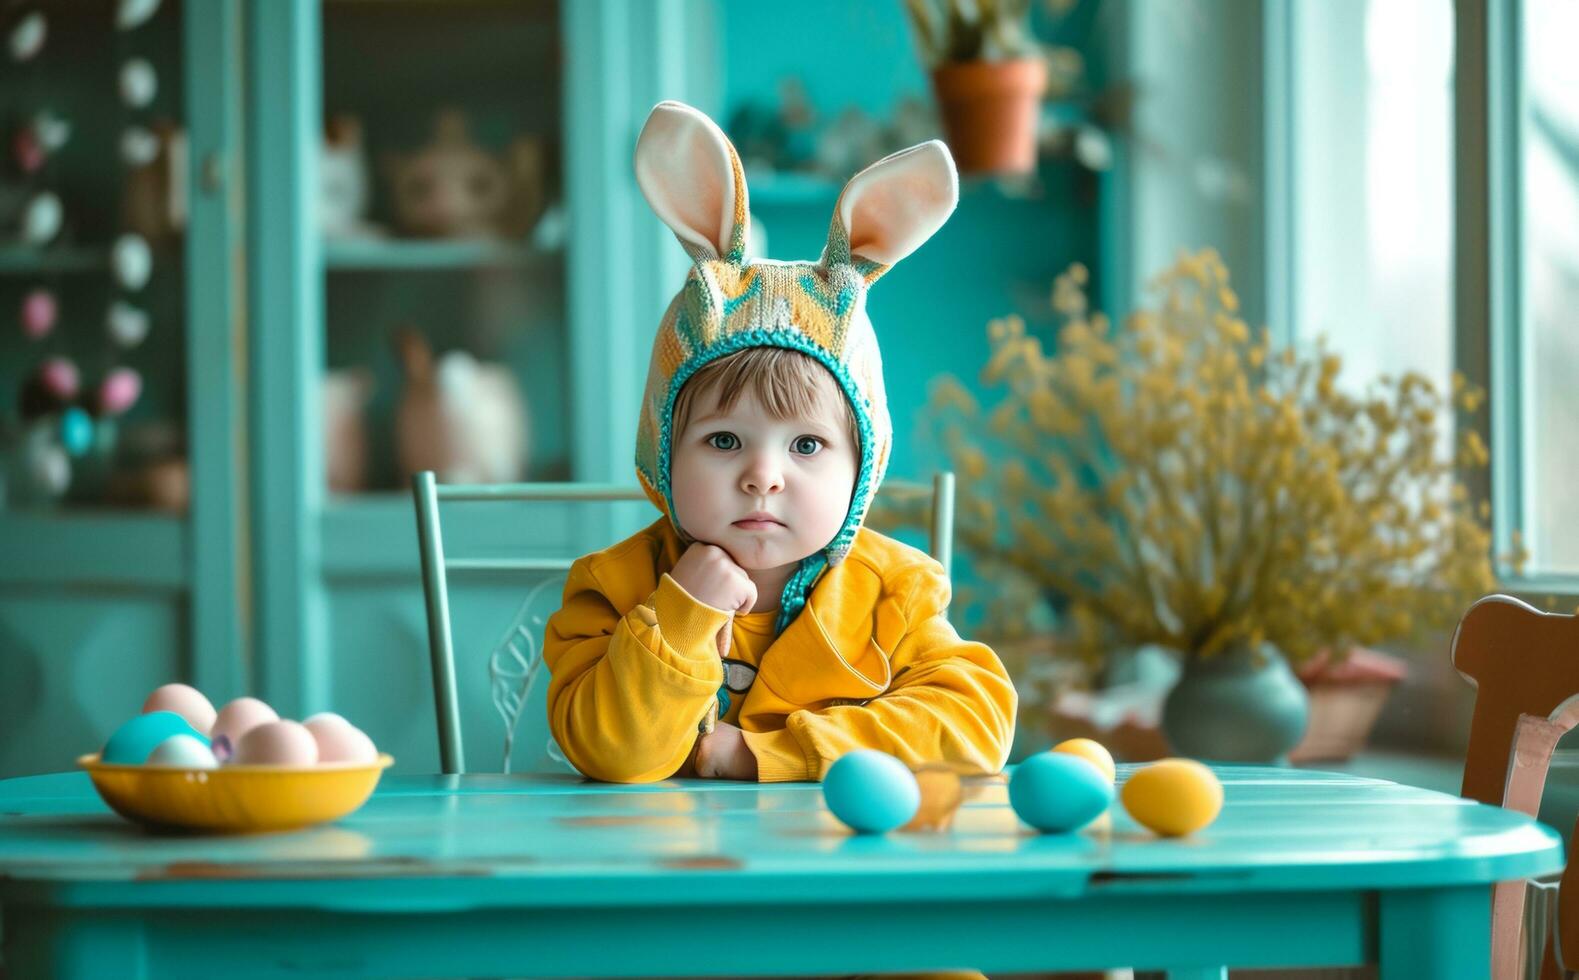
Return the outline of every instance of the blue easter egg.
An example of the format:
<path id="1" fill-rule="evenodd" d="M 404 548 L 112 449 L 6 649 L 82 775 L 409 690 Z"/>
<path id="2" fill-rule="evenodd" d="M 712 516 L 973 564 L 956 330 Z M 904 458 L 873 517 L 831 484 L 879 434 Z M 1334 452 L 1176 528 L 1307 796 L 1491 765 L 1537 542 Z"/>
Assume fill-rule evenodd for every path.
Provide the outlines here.
<path id="1" fill-rule="evenodd" d="M 142 765 L 154 749 L 171 736 L 181 734 L 194 736 L 207 746 L 209 740 L 198 732 L 180 715 L 170 711 L 155 711 L 136 716 L 122 725 L 110 736 L 101 753 L 101 761 L 106 763 L 132 765 Z"/>
<path id="2" fill-rule="evenodd" d="M 842 822 L 860 833 L 884 833 L 904 825 L 915 815 L 920 803 L 920 790 L 914 774 L 897 758 L 877 750 L 861 749 L 847 753 L 833 763 L 823 779 L 823 792 L 827 808 Z"/>
<path id="3" fill-rule="evenodd" d="M 60 436 L 62 445 L 72 457 L 82 457 L 92 445 L 94 437 L 94 427 L 91 417 L 81 408 L 73 406 L 65 410 L 60 420 Z"/>
<path id="4" fill-rule="evenodd" d="M 1084 758 L 1062 752 L 1041 752 L 1025 760 L 1014 771 L 1009 782 L 1009 797 L 1012 808 L 1029 825 L 1043 832 L 1065 832 L 1079 829 L 1104 812 L 1114 797 L 1114 785 L 1096 766 Z"/>

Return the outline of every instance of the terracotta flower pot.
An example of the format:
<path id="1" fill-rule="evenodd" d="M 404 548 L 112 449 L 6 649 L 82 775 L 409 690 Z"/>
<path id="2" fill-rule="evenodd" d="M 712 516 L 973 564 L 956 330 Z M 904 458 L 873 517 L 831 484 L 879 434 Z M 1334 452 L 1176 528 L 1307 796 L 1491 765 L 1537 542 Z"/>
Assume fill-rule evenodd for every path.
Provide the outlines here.
<path id="1" fill-rule="evenodd" d="M 1038 110 L 1046 83 L 1046 64 L 1038 58 L 996 62 L 981 61 L 948 63 L 934 70 L 932 76 L 948 143 L 961 173 L 970 174 L 1028 173 L 1036 164 Z"/>

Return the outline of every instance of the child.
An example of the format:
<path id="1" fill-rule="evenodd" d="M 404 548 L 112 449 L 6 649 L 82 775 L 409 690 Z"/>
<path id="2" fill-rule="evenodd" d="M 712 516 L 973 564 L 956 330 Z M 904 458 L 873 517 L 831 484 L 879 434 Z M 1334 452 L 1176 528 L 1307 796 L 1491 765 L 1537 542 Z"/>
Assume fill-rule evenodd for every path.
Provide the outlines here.
<path id="1" fill-rule="evenodd" d="M 962 641 L 944 617 L 951 591 L 942 566 L 921 552 L 861 526 L 887 462 L 892 436 L 875 333 L 865 313 L 866 287 L 937 231 L 957 202 L 957 176 L 946 148 L 935 140 L 892 155 L 854 176 L 839 198 L 824 254 L 817 263 L 746 260 L 747 193 L 739 158 L 722 132 L 702 112 L 667 101 L 654 109 L 638 140 L 634 165 L 643 194 L 695 261 L 683 289 L 670 305 L 655 340 L 638 431 L 637 470 L 644 489 L 665 516 L 633 537 L 575 562 L 546 636 L 549 728 L 566 756 L 583 774 L 607 781 L 644 782 L 679 776 L 769 781 L 818 780 L 845 751 L 873 747 L 913 764 L 947 761 L 984 773 L 1002 769 L 1012 737 L 1017 695 L 998 657 L 984 644 Z"/>

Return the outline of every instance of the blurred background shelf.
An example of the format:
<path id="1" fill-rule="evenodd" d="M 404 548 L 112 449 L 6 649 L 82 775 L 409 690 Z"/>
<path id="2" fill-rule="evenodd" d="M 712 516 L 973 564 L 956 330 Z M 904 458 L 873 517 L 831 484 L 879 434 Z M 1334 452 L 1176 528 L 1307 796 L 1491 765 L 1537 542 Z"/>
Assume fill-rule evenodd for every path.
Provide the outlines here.
<path id="1" fill-rule="evenodd" d="M 324 243 L 324 264 L 330 271 L 378 271 L 460 270 L 482 268 L 559 270 L 565 258 L 563 251 L 542 251 L 527 245 L 485 240 L 370 240 L 332 240 Z"/>
<path id="2" fill-rule="evenodd" d="M 41 248 L 26 245 L 0 244 L 0 275 L 17 275 L 21 276 L 43 274 L 100 271 L 108 268 L 108 254 L 105 248 L 86 246 L 74 246 Z"/>
<path id="3" fill-rule="evenodd" d="M 187 521 L 183 515 L 100 509 L 64 509 L 54 512 L 0 511 L 0 553 L 9 559 L 0 563 L 0 584 L 9 588 L 57 586 L 130 586 L 158 590 L 183 590 L 188 586 L 190 537 Z"/>

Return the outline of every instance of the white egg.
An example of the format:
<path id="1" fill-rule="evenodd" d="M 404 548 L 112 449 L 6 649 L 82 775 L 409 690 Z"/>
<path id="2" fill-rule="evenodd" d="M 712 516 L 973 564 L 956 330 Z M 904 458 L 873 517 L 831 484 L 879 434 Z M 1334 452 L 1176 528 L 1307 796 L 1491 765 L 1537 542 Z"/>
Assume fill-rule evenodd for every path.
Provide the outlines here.
<path id="1" fill-rule="evenodd" d="M 130 233 L 119 236 L 112 248 L 112 265 L 118 284 L 130 291 L 141 290 L 147 283 L 152 273 L 152 255 L 146 240 L 139 235 Z"/>
<path id="2" fill-rule="evenodd" d="M 19 62 L 25 62 L 35 56 L 43 47 L 47 34 L 47 23 L 42 13 L 34 12 L 22 18 L 13 29 L 10 36 L 10 50 L 13 58 Z"/>
<path id="3" fill-rule="evenodd" d="M 123 348 L 137 347 L 148 335 L 150 328 L 150 318 L 147 312 L 122 301 L 116 301 L 111 304 L 106 316 L 106 329 L 114 343 Z"/>
<path id="4" fill-rule="evenodd" d="M 43 494 L 52 498 L 60 496 L 69 486 L 71 478 L 71 464 L 66 452 L 61 446 L 30 441 L 26 449 L 26 471 L 34 487 Z"/>
<path id="5" fill-rule="evenodd" d="M 157 11 L 160 5 L 160 0 L 119 0 L 116 17 L 116 27 L 121 30 L 128 30 L 136 28 L 151 18 Z"/>
<path id="6" fill-rule="evenodd" d="M 123 131 L 120 142 L 120 152 L 123 163 L 130 167 L 142 167 L 153 162 L 159 153 L 159 138 L 152 131 L 140 126 L 132 126 Z"/>
<path id="7" fill-rule="evenodd" d="M 71 126 L 69 122 L 47 110 L 36 113 L 32 124 L 34 132 L 47 151 L 52 153 L 62 148 L 70 138 Z"/>
<path id="8" fill-rule="evenodd" d="M 60 198 L 51 192 L 45 191 L 35 195 L 26 205 L 22 221 L 22 236 L 25 242 L 36 245 L 46 244 L 58 233 L 63 221 L 63 208 Z"/>
<path id="9" fill-rule="evenodd" d="M 120 74 L 120 91 L 123 102 L 131 108 L 143 108 L 151 102 L 157 92 L 158 84 L 157 75 L 152 65 L 144 59 L 135 58 L 126 62 L 122 67 Z"/>
<path id="10" fill-rule="evenodd" d="M 184 734 L 172 736 L 159 743 L 152 751 L 146 760 L 148 765 L 167 766 L 194 769 L 214 769 L 219 767 L 219 763 L 211 749 L 196 737 Z"/>

